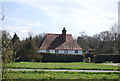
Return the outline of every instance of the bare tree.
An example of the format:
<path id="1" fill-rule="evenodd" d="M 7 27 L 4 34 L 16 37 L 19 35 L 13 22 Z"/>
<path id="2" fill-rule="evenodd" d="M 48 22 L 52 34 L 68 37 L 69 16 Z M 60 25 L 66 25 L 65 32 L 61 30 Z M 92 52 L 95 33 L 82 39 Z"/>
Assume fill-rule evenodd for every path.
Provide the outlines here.
<path id="1" fill-rule="evenodd" d="M 119 34 L 118 30 L 118 26 L 119 25 L 115 24 L 110 28 L 110 31 L 112 35 L 112 38 L 111 36 L 113 43 L 114 49 L 116 52 L 117 54 L 118 52 L 118 43 L 119 39 L 118 38 Z"/>
<path id="2" fill-rule="evenodd" d="M 0 16 L 1 14 L 0 19 L 0 20 L 4 20 L 5 15 L 4 12 L 3 6 L 1 4 L 1 9 Z"/>

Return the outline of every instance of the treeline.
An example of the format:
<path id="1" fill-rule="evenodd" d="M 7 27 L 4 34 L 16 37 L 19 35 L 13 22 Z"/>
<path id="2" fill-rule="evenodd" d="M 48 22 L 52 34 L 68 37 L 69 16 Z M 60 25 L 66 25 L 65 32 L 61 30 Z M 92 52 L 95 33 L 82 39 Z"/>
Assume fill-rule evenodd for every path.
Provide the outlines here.
<path id="1" fill-rule="evenodd" d="M 12 56 L 13 56 L 11 52 L 10 54 L 11 51 L 15 52 L 14 57 L 15 55 L 15 61 L 32 61 L 32 62 L 36 61 L 40 61 L 41 55 L 37 52 L 40 44 L 43 39 L 44 35 L 45 34 L 40 34 L 35 36 L 29 35 L 29 37 L 23 40 L 20 40 L 17 34 L 15 33 L 13 37 L 11 37 L 9 33 L 6 31 L 5 30 L 1 31 L 2 33 L 2 52 L 3 56 L 9 56 L 7 57 Z M 6 59 L 8 58 L 4 58 L 2 59 Z M 8 49 L 11 48 L 13 49 Z M 3 50 L 5 49 L 6 51 Z M 4 45 L 5 44 L 7 45 Z"/>
<path id="2" fill-rule="evenodd" d="M 18 34 L 17 36 L 16 32 L 12 38 L 9 33 L 6 31 L 2 30 L 2 52 L 3 56 L 9 56 L 11 55 L 16 57 L 15 61 L 41 61 L 42 55 L 40 55 L 37 51 L 39 50 L 39 46 L 41 43 L 43 39 L 45 34 L 41 34 L 34 36 L 33 35 L 29 33 L 29 37 L 25 38 L 27 39 L 21 40 L 20 41 Z M 116 24 L 114 25 L 110 28 L 110 31 L 106 31 L 100 32 L 100 33 L 93 36 L 90 36 L 83 34 L 77 38 L 77 40 L 78 44 L 82 47 L 83 51 L 83 53 L 86 53 L 87 50 L 87 53 L 98 54 L 120 54 L 120 33 L 118 31 L 118 26 Z M 8 57 L 3 57 L 6 58 Z M 7 54 L 9 55 L 6 55 Z"/>
<path id="3" fill-rule="evenodd" d="M 77 40 L 78 44 L 82 47 L 84 52 L 86 52 L 87 49 L 87 53 L 102 54 L 118 54 L 119 53 L 120 55 L 120 32 L 118 32 L 118 27 L 115 23 L 110 29 L 109 31 L 105 31 L 101 32 L 100 33 L 93 36 L 89 36 L 83 33 L 81 36 L 77 38 Z"/>

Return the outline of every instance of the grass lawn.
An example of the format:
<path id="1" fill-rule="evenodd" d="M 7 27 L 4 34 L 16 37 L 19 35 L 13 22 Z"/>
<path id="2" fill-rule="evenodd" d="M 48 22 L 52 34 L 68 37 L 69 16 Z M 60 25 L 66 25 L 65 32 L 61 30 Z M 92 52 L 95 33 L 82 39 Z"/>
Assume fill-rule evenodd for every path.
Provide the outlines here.
<path id="1" fill-rule="evenodd" d="M 47 63 L 33 62 L 14 62 L 16 63 L 12 63 L 7 66 L 12 68 L 16 69 L 14 68 L 19 69 L 74 69 L 78 70 L 76 69 L 81 70 L 86 70 L 84 69 L 89 70 L 118 70 L 119 69 L 120 71 L 120 66 L 105 65 L 98 63 L 89 63 L 79 62 L 65 63 Z"/>
<path id="2" fill-rule="evenodd" d="M 120 75 L 120 73 L 118 72 L 71 72 L 65 71 L 61 72 L 47 71 L 11 71 L 7 73 L 9 77 L 9 79 L 17 79 L 21 81 L 23 81 L 20 79 L 32 79 L 30 80 L 37 79 L 49 79 L 47 80 L 54 79 L 52 80 L 57 79 L 67 79 L 71 80 L 76 79 L 100 79 L 104 80 L 113 79 L 118 79 L 118 75 Z M 32 62 L 14 62 L 16 63 L 12 63 L 8 64 L 8 67 L 19 69 L 77 69 L 81 70 L 79 69 L 96 70 L 118 70 L 118 66 L 119 68 L 120 66 L 105 65 L 98 63 L 88 63 L 80 62 L 64 63 L 48 63 Z"/>
<path id="3" fill-rule="evenodd" d="M 120 73 L 116 72 L 112 72 L 114 73 L 109 72 L 101 73 L 102 72 L 97 73 L 93 72 L 67 72 L 69 71 L 63 72 L 58 72 L 44 71 L 21 71 L 15 72 L 13 71 L 8 74 L 10 80 L 11 79 L 104 79 L 102 80 L 109 79 L 118 79 L 118 74 Z"/>

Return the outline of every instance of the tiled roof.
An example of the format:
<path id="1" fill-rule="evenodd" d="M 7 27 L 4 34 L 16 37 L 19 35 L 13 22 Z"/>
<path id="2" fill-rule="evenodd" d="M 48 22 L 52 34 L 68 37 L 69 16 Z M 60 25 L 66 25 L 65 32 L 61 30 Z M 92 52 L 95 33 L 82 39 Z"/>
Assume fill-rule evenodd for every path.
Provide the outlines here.
<path id="1" fill-rule="evenodd" d="M 82 49 L 74 39 L 73 39 L 71 34 L 65 34 L 65 37 L 63 37 L 63 34 L 46 34 L 45 38 L 43 40 L 42 44 L 40 45 L 40 49 L 60 49 L 73 50 L 82 50 Z"/>

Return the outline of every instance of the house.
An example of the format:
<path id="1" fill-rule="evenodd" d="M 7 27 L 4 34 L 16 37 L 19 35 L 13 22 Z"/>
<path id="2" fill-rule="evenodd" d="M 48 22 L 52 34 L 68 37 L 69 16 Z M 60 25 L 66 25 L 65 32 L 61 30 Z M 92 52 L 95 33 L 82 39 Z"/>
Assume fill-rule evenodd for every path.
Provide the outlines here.
<path id="1" fill-rule="evenodd" d="M 78 54 L 82 55 L 82 49 L 74 39 L 73 39 L 71 34 L 66 34 L 66 29 L 64 28 L 63 27 L 62 34 L 46 34 L 46 35 L 43 40 L 43 41 L 40 46 L 40 50 L 37 52 L 42 53 L 50 53 L 65 54 Z"/>

